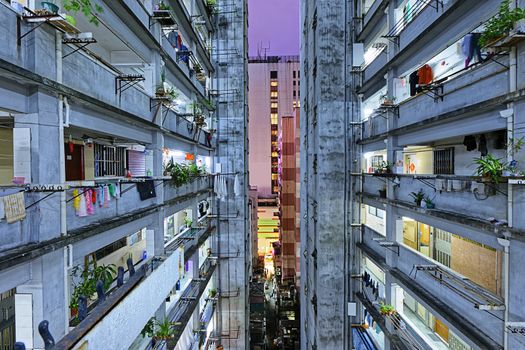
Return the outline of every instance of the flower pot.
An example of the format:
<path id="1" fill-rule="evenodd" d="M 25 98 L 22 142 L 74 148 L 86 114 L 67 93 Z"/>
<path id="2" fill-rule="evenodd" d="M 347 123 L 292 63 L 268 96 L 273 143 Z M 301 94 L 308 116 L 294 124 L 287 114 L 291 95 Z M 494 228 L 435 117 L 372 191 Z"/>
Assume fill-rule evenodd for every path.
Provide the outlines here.
<path id="1" fill-rule="evenodd" d="M 48 2 L 45 1 L 41 2 L 42 9 L 46 10 L 54 14 L 57 14 L 59 10 L 59 6 L 51 2 Z"/>

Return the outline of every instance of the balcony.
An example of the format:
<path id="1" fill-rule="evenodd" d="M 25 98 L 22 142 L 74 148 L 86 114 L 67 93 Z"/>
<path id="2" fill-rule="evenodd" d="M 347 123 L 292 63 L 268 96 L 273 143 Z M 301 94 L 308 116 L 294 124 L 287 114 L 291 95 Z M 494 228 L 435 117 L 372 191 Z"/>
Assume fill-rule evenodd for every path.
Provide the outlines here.
<path id="1" fill-rule="evenodd" d="M 139 117 L 146 121 L 151 122 L 150 97 L 145 90 L 136 86 L 132 86 L 124 91 L 116 93 L 116 78 L 123 74 L 114 68 L 88 56 L 78 52 L 73 57 L 69 57 L 63 60 L 63 84 L 82 93 Z"/>
<path id="2" fill-rule="evenodd" d="M 478 177 L 446 175 L 399 175 L 400 184 L 395 191 L 395 199 L 406 202 L 414 202 L 409 193 L 416 192 L 421 188 L 432 199 L 437 209 L 453 212 L 467 216 L 485 220 L 490 217 L 494 217 L 500 220 L 507 220 L 507 188 L 506 184 L 483 184 Z"/>
<path id="3" fill-rule="evenodd" d="M 386 111 L 381 110 L 377 110 L 376 113 L 372 114 L 367 120 L 363 121 L 362 126 L 362 138 L 365 139 L 371 138 L 387 133 L 388 124 Z M 384 144 L 382 147 L 384 148 Z"/>
<path id="4" fill-rule="evenodd" d="M 164 182 L 164 197 L 166 203 L 174 199 L 190 194 L 195 195 L 205 191 L 211 189 L 211 184 L 209 176 L 195 178 L 193 181 L 192 181 L 179 187 L 172 185 L 170 181 Z"/>
<path id="5" fill-rule="evenodd" d="M 446 268 L 453 275 L 462 283 L 467 283 L 469 289 L 456 285 L 457 290 L 453 291 L 444 283 L 431 277 L 429 273 L 422 271 L 414 273 L 416 265 L 425 266 L 433 265 L 437 263 L 422 254 L 399 244 L 399 255 L 395 269 L 385 264 L 385 256 L 388 251 L 385 247 L 380 246 L 379 241 L 385 238 L 367 227 L 364 228 L 363 243 L 358 244 L 359 248 L 370 258 L 384 268 L 402 288 L 418 299 L 430 311 L 446 323 L 456 326 L 455 320 L 459 319 L 463 320 L 461 327 L 456 330 L 460 332 L 474 344 L 484 349 L 499 349 L 498 343 L 502 343 L 501 331 L 503 324 L 499 319 L 479 309 L 484 301 L 474 304 L 473 299 L 479 298 L 480 292 L 487 296 L 491 294 L 462 276 Z M 502 300 L 493 294 L 491 299 L 501 306 Z M 494 311 L 490 312 L 501 316 L 502 311 Z M 464 295 L 456 294 L 461 291 Z"/>
<path id="6" fill-rule="evenodd" d="M 120 217 L 125 214 L 153 206 L 157 202 L 157 197 L 141 201 L 140 196 L 135 183 L 128 183 L 125 179 L 120 184 L 120 198 L 116 198 L 110 195 L 110 199 L 105 205 L 103 201 L 99 205 L 101 198 L 100 191 L 97 195 L 96 203 L 93 206 L 93 214 L 89 214 L 85 216 L 79 216 L 74 206 L 75 201 L 73 193 L 76 193 L 79 201 L 86 201 L 85 196 L 89 192 L 83 193 L 89 188 L 81 188 L 74 190 L 66 190 L 68 232 L 70 231 L 96 223 L 102 223 L 111 219 Z M 159 181 L 154 181 L 154 185 L 159 185 Z M 115 186 L 119 186 L 119 182 L 114 182 Z M 94 186 L 92 190 L 98 190 Z"/>
<path id="7" fill-rule="evenodd" d="M 363 191 L 365 203 L 381 208 L 383 204 L 389 204 L 397 208 L 404 215 L 416 218 L 420 217 L 429 220 L 438 221 L 451 227 L 462 227 L 473 232 L 483 232 L 492 236 L 496 233 L 507 231 L 515 232 L 518 238 L 523 234 L 521 228 L 510 228 L 503 224 L 501 220 L 506 220 L 507 200 L 505 184 L 483 184 L 478 177 L 446 175 L 432 175 L 426 176 L 388 174 L 384 175 L 364 175 L 364 182 Z M 419 188 L 435 202 L 435 208 L 423 208 L 415 204 L 413 199 L 410 195 L 411 192 L 418 192 Z M 386 185 L 400 180 L 400 186 L 394 186 L 394 198 L 386 199 L 384 190 Z M 444 189 L 434 192 L 433 187 Z M 499 221 L 488 221 L 493 218 Z M 473 193 L 472 188 L 477 188 Z M 398 180 L 394 180 L 396 176 Z"/>
<path id="8" fill-rule="evenodd" d="M 363 74 L 363 81 L 364 83 L 376 75 L 387 63 L 387 50 L 383 49 L 379 55 L 364 69 Z M 378 87 L 381 88 L 384 84 L 384 82 Z"/>
<path id="9" fill-rule="evenodd" d="M 401 128 L 413 124 L 431 120 L 441 116 L 454 113 L 468 113 L 469 109 L 484 102 L 509 93 L 508 82 L 508 69 L 504 66 L 508 66 L 508 57 L 500 57 L 497 62 L 490 61 L 473 68 L 466 71 L 461 71 L 441 83 L 435 85 L 435 89 L 421 93 L 404 101 L 399 104 L 399 119 L 395 119 L 395 128 Z M 476 111 L 480 110 L 478 105 Z"/>
<path id="10" fill-rule="evenodd" d="M 364 16 L 362 20 L 362 29 L 358 36 L 359 40 L 365 40 L 366 37 L 371 35 L 369 34 L 375 29 L 373 28 L 381 27 L 386 24 L 387 21 L 384 12 L 389 2 L 385 0 L 376 0 L 369 9 Z"/>
<path id="11" fill-rule="evenodd" d="M 23 247 L 33 243 L 37 243 L 55 238 L 60 235 L 60 225 L 56 211 L 59 206 L 59 196 L 50 192 L 45 193 L 29 191 L 31 192 L 24 192 L 25 205 L 26 209 L 26 216 L 23 220 L 9 223 L 4 219 L 0 221 L 0 232 L 3 232 L 0 236 L 0 251 L 7 251 L 19 247 Z M 19 192 L 22 188 L 12 188 L 8 189 L 0 189 L 1 197 Z M 52 195 L 45 199 L 46 195 Z M 36 221 L 40 225 L 35 225 Z"/>

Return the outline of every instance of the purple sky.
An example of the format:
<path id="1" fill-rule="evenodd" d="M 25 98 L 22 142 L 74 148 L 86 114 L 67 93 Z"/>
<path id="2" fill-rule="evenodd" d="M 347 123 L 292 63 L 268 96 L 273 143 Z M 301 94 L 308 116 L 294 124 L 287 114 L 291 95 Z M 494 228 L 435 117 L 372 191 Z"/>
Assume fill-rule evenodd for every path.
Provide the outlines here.
<path id="1" fill-rule="evenodd" d="M 299 29 L 300 29 L 299 0 L 248 0 L 249 12 L 249 57 L 257 56 L 259 47 L 267 48 L 270 47 L 266 52 L 267 55 L 299 55 L 300 47 Z M 264 55 L 264 50 L 260 50 L 262 55 Z"/>

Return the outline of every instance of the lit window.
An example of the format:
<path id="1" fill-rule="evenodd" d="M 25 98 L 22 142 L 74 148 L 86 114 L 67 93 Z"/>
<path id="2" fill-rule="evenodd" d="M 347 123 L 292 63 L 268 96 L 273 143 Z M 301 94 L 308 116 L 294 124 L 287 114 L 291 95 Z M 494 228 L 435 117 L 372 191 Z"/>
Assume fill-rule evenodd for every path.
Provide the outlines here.
<path id="1" fill-rule="evenodd" d="M 272 102 L 270 107 L 273 108 L 278 108 L 278 103 L 276 102 Z"/>
<path id="2" fill-rule="evenodd" d="M 270 95 L 271 98 L 277 98 L 278 96 L 278 92 L 276 91 L 272 91 Z"/>
<path id="3" fill-rule="evenodd" d="M 271 81 L 270 85 L 273 87 L 274 87 L 278 86 L 278 82 L 276 81 Z"/>

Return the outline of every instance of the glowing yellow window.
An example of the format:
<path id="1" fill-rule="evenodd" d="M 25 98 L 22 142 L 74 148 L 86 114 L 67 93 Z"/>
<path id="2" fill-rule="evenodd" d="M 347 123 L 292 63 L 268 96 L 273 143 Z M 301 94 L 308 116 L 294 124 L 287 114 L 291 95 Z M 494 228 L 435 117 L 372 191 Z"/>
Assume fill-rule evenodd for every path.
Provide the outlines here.
<path id="1" fill-rule="evenodd" d="M 278 96 L 278 92 L 276 91 L 272 91 L 270 95 L 271 98 L 277 98 Z"/>
<path id="2" fill-rule="evenodd" d="M 270 107 L 273 108 L 278 108 L 278 103 L 276 102 L 272 102 Z"/>
<path id="3" fill-rule="evenodd" d="M 278 82 L 276 81 L 271 81 L 271 86 L 273 87 L 278 86 Z"/>

